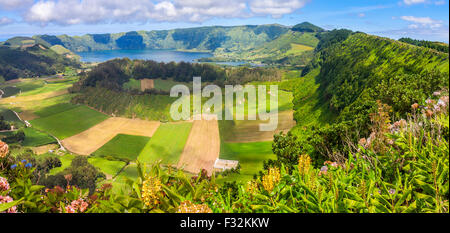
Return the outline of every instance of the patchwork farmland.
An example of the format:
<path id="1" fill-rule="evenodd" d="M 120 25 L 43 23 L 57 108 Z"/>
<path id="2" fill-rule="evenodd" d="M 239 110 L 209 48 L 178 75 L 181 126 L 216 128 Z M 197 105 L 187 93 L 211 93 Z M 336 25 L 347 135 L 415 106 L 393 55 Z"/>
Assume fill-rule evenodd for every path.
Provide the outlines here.
<path id="1" fill-rule="evenodd" d="M 67 149 L 81 155 L 89 155 L 97 150 L 117 135 L 122 134 L 142 136 L 151 137 L 158 127 L 160 123 L 156 122 L 134 119 L 121 118 L 117 117 L 113 117 L 107 119 L 84 131 L 63 140 L 62 143 Z"/>
<path id="2" fill-rule="evenodd" d="M 203 120 L 195 120 L 193 124 L 192 128 L 185 146 L 178 163 L 177 167 L 194 174 L 199 172 L 203 169 L 207 170 L 208 176 L 212 174 L 215 161 L 219 158 L 220 148 L 220 142 L 219 129 L 217 119 L 209 120 L 201 119 Z"/>
<path id="3" fill-rule="evenodd" d="M 51 170 L 50 174 L 56 174 L 71 166 L 71 161 L 78 155 L 88 157 L 88 162 L 105 174 L 107 179 L 117 185 L 116 190 L 128 179 L 134 179 L 138 176 L 136 172 L 137 163 L 148 164 L 160 163 L 169 167 L 182 169 L 190 174 L 195 174 L 204 169 L 210 176 L 214 171 L 219 172 L 214 167 L 218 159 L 235 161 L 239 163 L 240 172 L 218 177 L 218 182 L 249 180 L 261 170 L 263 161 L 275 157 L 271 150 L 271 142 L 275 133 L 288 130 L 294 126 L 292 106 L 292 96 L 291 92 L 279 91 L 279 122 L 277 130 L 266 132 L 259 132 L 259 126 L 263 121 L 236 120 L 232 121 L 203 120 L 161 123 L 160 121 L 153 121 L 110 116 L 83 105 L 69 103 L 73 95 L 67 92 L 67 84 L 58 79 L 56 83 L 43 83 L 39 81 L 22 80 L 11 84 L 18 87 L 18 95 L 0 99 L 1 114 L 19 124 L 24 124 L 21 120 L 28 120 L 32 127 L 25 129 L 25 139 L 22 144 L 33 149 L 36 153 L 46 157 L 49 151 L 59 151 L 58 141 L 67 150 L 59 155 L 63 166 Z M 174 85 L 180 83 L 170 80 L 154 79 L 156 80 L 131 80 L 127 85 L 131 88 L 157 89 L 167 91 Z M 245 105 L 244 113 L 247 120 L 249 110 L 258 107 Z M 20 119 L 10 110 L 11 106 L 17 112 Z M 268 99 L 268 107 L 272 104 Z M 269 91 L 266 98 L 270 97 Z"/>

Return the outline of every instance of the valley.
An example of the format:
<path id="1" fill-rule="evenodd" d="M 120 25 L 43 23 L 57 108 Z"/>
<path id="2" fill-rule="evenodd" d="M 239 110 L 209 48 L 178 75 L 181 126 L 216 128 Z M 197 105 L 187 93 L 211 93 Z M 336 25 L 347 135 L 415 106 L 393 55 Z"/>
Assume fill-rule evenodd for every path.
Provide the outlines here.
<path id="1" fill-rule="evenodd" d="M 253 26 L 219 26 L 153 31 L 138 31 L 108 34 L 88 34 L 83 36 L 45 35 L 12 38 L 0 44 L 0 141 L 8 153 L 0 158 L 0 165 L 14 177 L 16 172 L 30 172 L 29 179 L 51 196 L 56 189 L 85 190 L 90 195 L 94 193 L 102 200 L 88 211 L 95 212 L 175 212 L 186 200 L 204 204 L 213 212 L 448 212 L 448 81 L 449 67 L 448 44 L 407 39 L 396 40 L 343 29 L 328 31 L 306 22 L 289 27 L 277 24 Z M 260 118 L 258 101 L 251 103 L 249 93 L 233 96 L 232 107 L 225 103 L 227 85 L 261 85 L 268 89 L 254 94 L 265 96 L 266 112 L 276 104 L 277 128 L 269 131 L 260 131 L 260 124 L 269 122 Z M 204 112 L 213 119 L 195 119 L 194 99 L 198 97 L 202 107 L 212 96 L 194 96 L 192 77 L 202 77 L 201 89 L 214 84 L 221 92 L 222 102 Z M 170 113 L 171 106 L 179 97 L 171 97 L 171 88 L 183 84 L 189 92 L 182 100 L 189 106 L 190 119 L 174 120 Z M 278 88 L 276 103 L 269 88 L 272 84 Z M 243 106 L 243 119 L 237 118 L 237 106 Z M 222 110 L 234 112 L 228 121 Z M 25 160 L 37 169 L 27 171 Z"/>

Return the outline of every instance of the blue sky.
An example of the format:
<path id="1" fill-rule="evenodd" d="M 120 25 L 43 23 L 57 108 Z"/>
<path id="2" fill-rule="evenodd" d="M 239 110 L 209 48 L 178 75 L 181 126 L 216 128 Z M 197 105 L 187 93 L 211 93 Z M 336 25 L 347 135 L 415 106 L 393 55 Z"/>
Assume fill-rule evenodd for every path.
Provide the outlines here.
<path id="1" fill-rule="evenodd" d="M 37 34 L 56 34 L 81 35 L 89 33 L 108 33 L 138 30 L 155 30 L 215 25 L 228 25 L 267 24 L 276 23 L 290 26 L 302 22 L 307 21 L 327 29 L 344 28 L 397 39 L 403 37 L 449 42 L 449 6 L 448 0 L 337 0 L 181 0 L 67 0 L 0 0 L 0 40 L 19 35 L 24 36 L 29 36 Z"/>

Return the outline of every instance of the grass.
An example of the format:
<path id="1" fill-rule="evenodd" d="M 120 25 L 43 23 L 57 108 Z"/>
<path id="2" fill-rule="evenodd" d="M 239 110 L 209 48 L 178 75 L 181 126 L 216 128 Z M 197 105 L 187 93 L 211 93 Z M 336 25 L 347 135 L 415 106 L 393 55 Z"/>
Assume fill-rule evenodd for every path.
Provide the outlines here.
<path id="1" fill-rule="evenodd" d="M 25 138 L 25 139 L 22 143 L 23 146 L 27 146 L 36 147 L 50 144 L 58 142 L 54 139 L 54 138 L 45 133 L 39 131 L 33 128 L 24 128 Z"/>
<path id="2" fill-rule="evenodd" d="M 5 121 L 21 123 L 21 122 L 17 116 L 12 110 L 0 108 L 0 116 L 2 116 L 3 117 Z"/>
<path id="3" fill-rule="evenodd" d="M 280 90 L 278 90 L 278 112 L 289 110 L 292 110 L 293 106 L 292 102 L 293 98 L 293 96 L 291 92 Z M 249 115 L 249 112 L 254 112 L 258 115 L 258 92 L 256 88 L 256 102 L 253 104 L 249 104 L 249 102 L 246 94 L 245 97 L 245 102 L 240 101 L 244 106 L 244 115 L 247 116 Z M 269 94 L 270 88 L 270 86 L 267 86 L 266 91 L 268 92 L 266 95 L 266 111 L 270 111 L 270 106 L 275 104 L 274 98 Z M 236 116 L 236 106 L 239 105 L 239 101 L 235 96 L 235 100 L 233 106 L 234 112 L 234 116 Z M 269 85 L 266 83 L 257 83 L 262 85 L 266 84 Z"/>
<path id="4" fill-rule="evenodd" d="M 159 160 L 162 160 L 162 164 L 170 164 L 172 165 L 177 163 L 185 145 L 191 129 L 193 123 L 168 123 L 166 124 L 161 124 L 153 136 L 147 144 L 139 155 L 138 160 L 143 163 L 154 163 Z"/>
<path id="5" fill-rule="evenodd" d="M 137 169 L 137 165 L 135 164 L 130 164 L 123 168 L 123 170 L 117 176 L 112 183 L 112 192 L 117 193 L 130 191 L 132 191 L 127 189 L 128 187 L 125 183 L 126 179 L 136 180 L 138 177 Z"/>
<path id="6" fill-rule="evenodd" d="M 126 164 L 125 162 L 121 161 L 109 160 L 105 158 L 97 157 L 90 157 L 89 159 L 88 157 L 88 162 L 99 169 L 102 172 L 109 175 L 114 176 L 118 174 Z"/>
<path id="7" fill-rule="evenodd" d="M 46 107 L 45 107 L 33 113 L 37 115 L 40 117 L 47 117 L 56 114 L 73 109 L 79 106 L 69 103 L 59 103 L 57 104 Z"/>
<path id="8" fill-rule="evenodd" d="M 76 79 L 68 79 L 63 82 L 63 81 L 48 83 L 44 83 L 44 85 L 40 87 L 33 89 L 34 90 L 24 91 L 22 89 L 22 93 L 19 95 L 22 96 L 28 96 L 40 94 L 50 92 L 62 90 L 71 87 L 74 82 L 76 82 Z"/>
<path id="9" fill-rule="evenodd" d="M 64 155 L 59 157 L 60 161 L 61 161 L 62 165 L 61 167 L 54 168 L 49 171 L 50 176 L 51 175 L 55 175 L 62 171 L 66 168 L 70 166 L 72 161 L 75 157 L 75 155 L 71 154 L 66 154 Z"/>
<path id="10" fill-rule="evenodd" d="M 111 156 L 115 158 L 129 160 L 127 161 L 135 160 L 139 155 L 150 139 L 149 137 L 128 135 L 123 134 L 119 134 L 92 154 L 96 156 Z"/>
<path id="11" fill-rule="evenodd" d="M 188 86 L 191 90 L 192 86 L 192 82 L 182 83 L 184 82 L 177 82 L 170 79 L 164 79 L 166 80 L 160 79 L 155 79 L 154 82 L 154 88 L 160 90 L 170 92 L 171 88 L 176 85 L 180 84 Z"/>
<path id="12" fill-rule="evenodd" d="M 2 96 L 2 98 L 4 98 L 16 95 L 17 94 L 20 92 L 20 88 L 19 88 L 12 86 L 8 86 L 4 87 L 0 87 L 1 91 L 2 89 L 4 93 Z"/>
<path id="13" fill-rule="evenodd" d="M 321 97 L 318 90 L 320 84 L 316 82 L 316 77 L 320 71 L 319 69 L 315 69 L 309 73 L 304 77 L 298 79 L 296 85 L 294 92 L 294 108 L 295 110 L 294 117 L 297 122 L 297 126 L 310 126 L 312 125 L 319 126 L 327 124 L 333 121 L 335 116 L 330 112 L 326 104 L 321 101 Z"/>
<path id="14" fill-rule="evenodd" d="M 60 139 L 64 139 L 82 132 L 99 123 L 107 119 L 108 116 L 97 111 L 91 109 L 85 106 L 79 106 L 69 110 L 45 117 L 36 119 L 29 122 L 36 128 L 43 131 L 48 132 L 53 135 Z"/>
<path id="15" fill-rule="evenodd" d="M 255 142 L 251 143 L 222 143 L 221 150 L 220 159 L 234 160 L 238 160 L 241 165 L 240 174 L 231 174 L 222 178 L 218 178 L 218 182 L 241 181 L 246 181 L 252 179 L 254 175 L 258 174 L 263 168 L 263 161 L 270 159 L 275 159 L 276 157 L 272 152 L 272 142 Z"/>
<path id="16" fill-rule="evenodd" d="M 291 43 L 291 49 L 286 52 L 286 55 L 298 55 L 306 51 L 310 51 L 315 49 L 314 48 L 309 46 L 303 45 L 301 44 Z"/>
<path id="17" fill-rule="evenodd" d="M 141 81 L 139 80 L 134 79 L 130 79 L 129 81 L 123 84 L 123 86 L 125 89 L 129 89 L 130 90 L 135 89 L 140 90 L 141 88 Z"/>
<path id="18" fill-rule="evenodd" d="M 21 93 L 30 91 L 43 87 L 45 83 L 44 82 L 43 80 L 35 79 L 25 79 L 20 82 L 8 85 L 19 89 L 20 89 Z"/>

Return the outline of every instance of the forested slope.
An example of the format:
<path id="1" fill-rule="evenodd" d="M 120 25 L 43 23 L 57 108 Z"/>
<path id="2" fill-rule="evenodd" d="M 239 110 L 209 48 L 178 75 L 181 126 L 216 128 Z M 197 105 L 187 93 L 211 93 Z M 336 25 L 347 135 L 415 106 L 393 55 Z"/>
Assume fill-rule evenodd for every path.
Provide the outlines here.
<path id="1" fill-rule="evenodd" d="M 249 25 L 245 26 L 235 26 L 229 27 L 217 26 L 179 29 L 155 31 L 135 31 L 123 33 L 103 34 L 90 34 L 82 36 L 72 36 L 63 35 L 59 36 L 45 35 L 34 36 L 34 38 L 43 40 L 52 45 L 61 45 L 75 52 L 101 50 L 128 49 L 174 49 L 204 51 L 215 51 L 218 47 L 223 48 L 229 51 L 237 51 L 260 45 L 266 42 L 271 41 L 289 30 L 289 27 L 278 25 L 260 25 L 258 26 Z"/>
<path id="2" fill-rule="evenodd" d="M 0 45 L 0 75 L 6 80 L 16 79 L 20 77 L 24 78 L 45 75 L 51 75 L 64 70 L 66 66 L 78 67 L 79 63 L 70 51 L 67 51 L 63 53 L 59 53 L 48 47 L 46 43 L 36 40 L 24 38 L 14 38 Z"/>
<path id="3" fill-rule="evenodd" d="M 337 30 L 328 33 L 322 37 L 316 50 L 316 57 L 306 69 L 310 73 L 316 72 L 319 74 L 307 75 L 302 78 L 311 85 L 312 91 L 306 92 L 303 85 L 296 86 L 294 92 L 295 118 L 299 126 L 296 130 L 303 135 L 310 135 L 308 143 L 317 150 L 332 152 L 337 149 L 342 149 L 344 141 L 350 139 L 355 141 L 370 134 L 371 114 L 377 111 L 377 100 L 392 107 L 392 111 L 388 113 L 396 119 L 404 118 L 411 109 L 411 104 L 420 103 L 437 91 L 448 88 L 449 62 L 448 53 L 439 52 L 433 49 L 415 46 L 389 39 L 360 33 L 354 33 L 347 30 Z M 308 125 L 323 126 L 309 131 L 299 131 L 300 127 Z M 313 123 L 308 119 L 308 115 L 315 115 Z"/>

